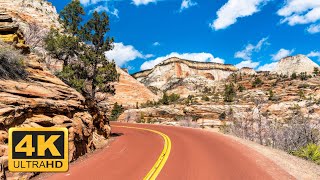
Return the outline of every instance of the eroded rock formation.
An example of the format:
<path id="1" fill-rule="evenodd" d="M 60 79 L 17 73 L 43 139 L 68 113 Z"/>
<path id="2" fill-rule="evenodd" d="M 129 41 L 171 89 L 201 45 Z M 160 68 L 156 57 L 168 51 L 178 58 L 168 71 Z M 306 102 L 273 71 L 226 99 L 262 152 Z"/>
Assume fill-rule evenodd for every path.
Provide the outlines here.
<path id="1" fill-rule="evenodd" d="M 133 78 L 134 77 L 148 87 L 155 88 L 161 91 L 170 91 L 187 96 L 189 93 L 193 93 L 198 90 L 204 85 L 214 85 L 216 81 L 219 81 L 227 78 L 231 74 L 238 71 L 238 70 L 235 66 L 216 63 L 206 62 L 197 62 L 175 58 L 170 58 L 157 65 L 152 69 L 140 72 L 133 74 Z"/>
<path id="2" fill-rule="evenodd" d="M 319 69 L 319 65 L 314 62 L 306 56 L 304 55 L 299 55 L 295 56 L 291 56 L 281 59 L 278 63 L 274 70 L 272 70 L 272 73 L 287 75 L 289 75 L 289 76 L 293 73 L 297 73 L 297 74 L 306 72 L 308 74 L 312 74 L 314 70 L 315 67 L 318 67 Z"/>
<path id="3" fill-rule="evenodd" d="M 0 10 L 0 40 L 6 43 L 8 43 L 14 45 L 16 48 L 21 49 L 25 53 L 29 52 L 29 46 L 26 45 L 25 42 L 24 36 L 22 32 L 19 28 L 19 24 L 13 20 L 11 16 L 5 12 L 1 12 Z"/>
<path id="4" fill-rule="evenodd" d="M 0 151 L 1 160 L 6 166 L 7 154 L 7 132 L 10 127 L 66 127 L 69 131 L 69 161 L 74 160 L 95 148 L 100 146 L 106 141 L 100 135 L 96 134 L 92 118 L 83 105 L 84 99 L 79 93 L 65 84 L 59 79 L 50 73 L 45 67 L 40 58 L 32 54 L 25 57 L 25 62 L 27 67 L 28 77 L 26 80 L 10 80 L 0 79 L 0 140 L 1 144 Z M 32 173 L 28 173 L 22 176 L 28 177 L 32 176 Z M 18 175 L 7 173 L 8 177 Z"/>
<path id="5" fill-rule="evenodd" d="M 109 104 L 111 105 L 116 102 L 117 102 L 125 107 L 130 108 L 134 107 L 138 104 L 144 103 L 149 100 L 149 101 L 158 100 L 158 96 L 156 95 L 141 83 L 135 79 L 126 72 L 123 70 L 117 67 L 117 71 L 120 75 L 119 82 L 114 83 L 116 91 L 114 96 L 110 96 L 108 100 Z"/>

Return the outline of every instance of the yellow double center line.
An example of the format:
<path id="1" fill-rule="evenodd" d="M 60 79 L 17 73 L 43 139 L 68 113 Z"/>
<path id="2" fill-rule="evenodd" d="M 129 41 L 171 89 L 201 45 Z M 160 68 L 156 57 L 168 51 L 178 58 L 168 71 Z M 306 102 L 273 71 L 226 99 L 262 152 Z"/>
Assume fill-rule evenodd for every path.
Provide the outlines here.
<path id="1" fill-rule="evenodd" d="M 132 129 L 136 129 L 143 130 L 155 133 L 161 135 L 164 140 L 164 146 L 162 151 L 158 159 L 152 168 L 144 178 L 144 180 L 155 180 L 161 171 L 165 164 L 170 154 L 171 148 L 171 141 L 169 137 L 165 134 L 161 132 L 155 130 L 143 128 L 134 127 L 122 126 L 112 126 L 115 127 L 119 127 Z"/>

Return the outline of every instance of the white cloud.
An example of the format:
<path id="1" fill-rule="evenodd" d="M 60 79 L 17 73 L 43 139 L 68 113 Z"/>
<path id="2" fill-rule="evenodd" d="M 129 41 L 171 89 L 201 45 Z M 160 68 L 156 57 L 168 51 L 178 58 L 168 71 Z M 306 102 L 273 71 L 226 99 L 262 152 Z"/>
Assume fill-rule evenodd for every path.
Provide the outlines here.
<path id="1" fill-rule="evenodd" d="M 195 61 L 202 62 L 209 62 L 224 63 L 224 60 L 220 58 L 216 57 L 209 53 L 203 53 L 205 52 L 199 53 L 186 53 L 180 54 L 176 52 L 173 52 L 168 55 L 161 57 L 156 58 L 156 59 L 144 62 L 141 66 L 141 70 L 151 69 L 152 68 L 163 61 L 168 59 L 172 57 L 177 57 L 183 59 Z"/>
<path id="2" fill-rule="evenodd" d="M 106 2 L 109 0 L 80 0 L 80 3 L 84 5 L 84 6 L 88 6 L 96 4 L 100 2 Z"/>
<path id="3" fill-rule="evenodd" d="M 313 51 L 311 52 L 306 56 L 311 57 L 317 57 L 319 62 L 320 60 L 320 51 Z"/>
<path id="4" fill-rule="evenodd" d="M 235 23 L 236 23 L 238 18 L 250 16 L 260 11 L 261 7 L 265 5 L 269 0 L 230 0 L 220 8 L 217 13 L 217 19 L 213 21 L 213 23 L 209 26 L 213 29 L 217 30 L 224 29 Z"/>
<path id="5" fill-rule="evenodd" d="M 240 69 L 244 67 L 247 67 L 255 69 L 255 68 L 259 66 L 260 62 L 254 62 L 251 60 L 246 60 L 244 61 L 243 61 L 235 65 L 238 69 Z"/>
<path id="6" fill-rule="evenodd" d="M 186 9 L 190 8 L 190 7 L 198 5 L 197 4 L 197 2 L 193 2 L 192 0 L 182 0 L 181 7 L 180 8 L 180 12 L 181 12 Z"/>
<path id="7" fill-rule="evenodd" d="M 159 46 L 162 45 L 158 42 L 155 42 L 151 45 L 155 46 Z"/>
<path id="8" fill-rule="evenodd" d="M 292 50 L 283 49 L 284 48 L 280 49 L 276 54 L 270 55 L 272 56 L 272 60 L 277 61 L 278 61 L 283 58 L 289 56 L 296 50 L 292 49 Z"/>
<path id="9" fill-rule="evenodd" d="M 256 45 L 248 44 L 245 48 L 244 50 L 236 52 L 234 56 L 236 58 L 240 58 L 246 60 L 250 60 L 253 52 L 259 52 L 264 44 L 265 45 L 270 44 L 267 42 L 268 38 L 267 37 L 262 39 L 261 39 Z"/>
<path id="10" fill-rule="evenodd" d="M 261 71 L 271 71 L 275 68 L 278 63 L 279 62 L 271 62 L 273 63 L 262 65 L 264 66 L 261 66 L 256 70 Z"/>
<path id="11" fill-rule="evenodd" d="M 89 14 L 93 13 L 95 11 L 100 12 L 105 11 L 111 14 L 112 15 L 113 15 L 118 18 L 119 18 L 119 10 L 115 8 L 112 10 L 111 11 L 107 5 L 101 5 L 99 6 L 98 6 L 93 9 L 89 11 Z"/>
<path id="12" fill-rule="evenodd" d="M 137 6 L 142 5 L 146 5 L 150 3 L 155 3 L 159 0 L 132 0 L 133 4 Z"/>
<path id="13" fill-rule="evenodd" d="M 277 14 L 283 17 L 283 18 L 280 23 L 287 23 L 291 26 L 293 26 L 299 24 L 307 24 L 314 23 L 320 20 L 320 1 L 318 0 L 287 0 L 283 7 L 282 8 L 278 10 Z M 317 29 L 316 25 L 312 25 L 306 30 L 311 33 L 315 33 L 320 31 L 319 28 Z"/>
<path id="14" fill-rule="evenodd" d="M 310 25 L 307 29 L 307 31 L 311 34 L 315 34 L 320 32 L 320 24 L 312 24 L 314 25 Z"/>
<path id="15" fill-rule="evenodd" d="M 138 58 L 143 58 L 143 59 L 152 57 L 153 55 L 150 54 L 144 55 L 133 47 L 132 45 L 125 45 L 121 42 L 119 43 L 114 43 L 114 49 L 110 51 L 105 52 L 106 57 L 111 60 L 115 60 L 116 64 L 119 66 L 121 66 L 128 62 Z"/>

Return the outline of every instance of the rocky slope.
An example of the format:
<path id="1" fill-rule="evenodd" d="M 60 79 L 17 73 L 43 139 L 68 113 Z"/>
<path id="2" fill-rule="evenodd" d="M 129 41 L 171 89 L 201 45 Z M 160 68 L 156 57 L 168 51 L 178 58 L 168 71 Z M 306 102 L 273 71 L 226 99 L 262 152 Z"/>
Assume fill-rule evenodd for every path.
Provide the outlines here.
<path id="1" fill-rule="evenodd" d="M 299 55 L 295 56 L 291 56 L 281 59 L 278 63 L 274 70 L 270 71 L 273 73 L 281 74 L 286 75 L 290 75 L 295 72 L 295 73 L 299 74 L 305 72 L 308 74 L 312 74 L 313 70 L 314 72 L 314 67 L 318 67 L 319 69 L 319 65 L 314 62 L 304 55 Z"/>
<path id="2" fill-rule="evenodd" d="M 211 84 L 217 81 L 227 78 L 231 74 L 237 71 L 238 69 L 232 65 L 227 65 L 215 63 L 205 62 L 197 62 L 185 60 L 177 58 L 170 58 L 157 65 L 152 69 L 140 72 L 133 75 L 136 79 L 148 87 L 157 89 L 161 91 L 166 91 L 171 90 L 181 94 L 186 94 L 191 91 L 195 91 L 196 87 L 205 84 Z"/>
<path id="3" fill-rule="evenodd" d="M 47 55 L 47 53 L 44 48 L 43 40 L 46 35 L 49 31 L 51 27 L 56 28 L 62 28 L 58 20 L 59 16 L 55 7 L 51 3 L 46 0 L 13 0 L 15 1 L 7 0 L 0 0 L 0 12 L 4 12 L 11 16 L 14 21 L 15 21 L 17 26 L 19 26 L 19 30 L 24 37 L 24 39 L 30 47 L 33 52 L 35 52 L 43 58 L 44 58 L 47 66 L 51 72 L 55 72 L 62 68 L 62 61 L 60 61 Z"/>
<path id="4" fill-rule="evenodd" d="M 120 75 L 119 82 L 114 83 L 116 91 L 114 96 L 110 96 L 108 99 L 109 104 L 111 105 L 117 102 L 117 103 L 122 105 L 127 108 L 133 108 L 138 104 L 144 103 L 147 101 L 151 101 L 155 100 L 155 101 L 159 99 L 159 97 L 152 92 L 142 84 L 131 76 L 126 72 L 120 68 L 117 68 L 117 71 Z"/>
<path id="5" fill-rule="evenodd" d="M 84 98 L 76 91 L 65 84 L 59 79 L 50 73 L 41 62 L 40 58 L 32 54 L 24 57 L 27 68 L 28 76 L 26 80 L 20 80 L 0 79 L 0 124 L 2 145 L 1 146 L 1 152 L 5 152 L 1 156 L 2 161 L 7 165 L 7 145 L 3 142 L 7 142 L 7 132 L 10 127 L 66 127 L 69 131 L 69 155 L 70 161 L 77 159 L 80 156 L 100 146 L 105 142 L 104 138 L 94 132 L 93 119 L 89 113 L 85 109 L 83 105 Z M 8 177 L 15 176 L 23 176 L 21 175 L 7 173 Z M 23 174 L 24 177 L 29 177 L 33 175 L 32 173 Z"/>
<path id="6" fill-rule="evenodd" d="M 25 33 L 29 30 L 30 24 L 34 23 L 43 28 L 49 29 L 52 27 L 60 27 L 60 22 L 59 24 L 58 19 L 59 15 L 58 15 L 55 7 L 49 2 L 45 0 L 13 0 L 15 1 L 9 0 L 1 0 L 0 3 L 0 10 L 9 13 L 13 18 L 17 20 L 20 26 L 20 29 Z"/>
<path id="7" fill-rule="evenodd" d="M 310 121 L 320 121 L 320 80 L 319 76 L 312 77 L 305 80 L 298 78 L 293 80 L 289 77 L 285 77 L 278 75 L 266 73 L 259 73 L 257 74 L 239 74 L 236 76 L 231 76 L 221 82 L 217 82 L 215 87 L 199 94 L 194 94 L 191 100 L 183 97 L 176 102 L 169 105 L 150 105 L 144 108 L 127 110 L 119 117 L 119 121 L 148 122 L 199 127 L 220 127 L 227 123 L 232 122 L 233 119 L 243 119 L 250 118 L 253 114 L 257 114 L 257 107 L 260 113 L 268 116 L 268 121 L 285 122 L 294 116 L 298 111 L 302 113 L 304 117 L 310 119 Z M 224 102 L 224 84 L 234 83 L 236 92 L 235 101 L 230 103 Z M 260 79 L 262 83 L 255 86 L 256 79 Z M 244 87 L 240 90 L 239 86 Z"/>
<path id="8" fill-rule="evenodd" d="M 45 58 L 32 53 L 25 52 L 24 56 L 15 48 L 22 49 L 29 49 L 29 46 L 25 44 L 25 37 L 21 28 L 21 24 L 17 19 L 12 17 L 12 12 L 7 11 L 0 13 L 0 67 L 1 71 L 0 84 L 0 152 L 1 176 L 6 174 L 8 178 L 18 179 L 19 178 L 28 179 L 35 174 L 31 173 L 11 173 L 7 172 L 8 148 L 7 144 L 8 140 L 8 129 L 11 127 L 66 127 L 69 131 L 69 160 L 72 161 L 94 149 L 103 146 L 106 141 L 105 137 L 108 137 L 110 133 L 110 126 L 104 124 L 102 136 L 97 134 L 93 124 L 93 118 L 87 111 L 84 106 L 84 97 L 75 90 L 68 86 L 50 72 L 46 67 Z M 6 62 L 14 61 L 21 65 L 20 69 L 14 70 L 15 66 L 8 67 Z M 22 69 L 25 69 L 27 76 L 19 77 L 16 73 L 21 74 Z M 1 1 L 2 5 L 11 5 L 14 10 L 12 4 L 7 1 Z M 27 2 L 39 3 L 39 9 L 42 1 L 23 1 Z M 44 3 L 43 9 L 47 7 Z M 15 4 L 21 1 L 14 1 Z"/>

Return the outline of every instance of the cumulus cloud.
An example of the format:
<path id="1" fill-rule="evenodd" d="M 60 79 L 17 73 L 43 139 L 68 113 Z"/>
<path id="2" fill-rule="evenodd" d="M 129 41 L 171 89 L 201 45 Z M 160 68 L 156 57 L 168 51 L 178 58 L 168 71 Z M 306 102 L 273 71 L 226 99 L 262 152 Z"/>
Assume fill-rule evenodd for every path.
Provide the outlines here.
<path id="1" fill-rule="evenodd" d="M 159 46 L 162 45 L 158 42 L 155 42 L 151 45 L 155 46 Z"/>
<path id="2" fill-rule="evenodd" d="M 186 9 L 190 8 L 190 7 L 198 5 L 197 4 L 197 2 L 193 2 L 192 0 L 183 0 L 181 4 L 180 11 L 181 12 Z"/>
<path id="3" fill-rule="evenodd" d="M 209 26 L 213 29 L 217 30 L 224 29 L 237 22 L 238 18 L 240 18 L 250 16 L 260 11 L 261 7 L 265 5 L 269 0 L 227 0 L 229 1 L 225 4 L 218 10 L 217 15 L 217 19 L 213 21 L 213 23 Z"/>
<path id="4" fill-rule="evenodd" d="M 314 25 L 310 25 L 307 29 L 307 31 L 311 34 L 315 34 L 320 32 L 320 24 L 312 24 Z"/>
<path id="5" fill-rule="evenodd" d="M 109 6 L 109 0 L 80 0 L 80 2 L 82 5 L 90 7 L 91 11 L 90 9 L 89 14 L 91 14 L 95 11 L 100 12 L 105 11 L 110 14 L 118 18 L 119 18 L 119 10 L 115 8 L 112 7 L 111 9 Z"/>
<path id="6" fill-rule="evenodd" d="M 279 62 L 271 62 L 273 63 L 263 65 L 258 68 L 257 70 L 260 71 L 271 71 L 275 68 L 278 63 Z"/>
<path id="7" fill-rule="evenodd" d="M 257 45 L 249 44 L 245 47 L 246 48 L 242 50 L 235 53 L 234 57 L 236 58 L 240 58 L 246 60 L 250 60 L 253 52 L 259 52 L 261 49 L 263 45 L 266 45 L 270 43 L 267 42 L 268 38 L 268 37 L 262 39 L 256 44 Z"/>
<path id="8" fill-rule="evenodd" d="M 115 61 L 118 66 L 121 66 L 130 61 L 134 60 L 138 58 L 142 58 L 144 59 L 149 58 L 154 56 L 150 54 L 144 55 L 139 51 L 135 49 L 132 45 L 125 45 L 121 42 L 119 43 L 114 43 L 114 49 L 110 51 L 105 52 L 105 56 L 109 59 L 111 60 L 115 60 Z"/>
<path id="9" fill-rule="evenodd" d="M 159 0 L 132 0 L 133 4 L 137 6 L 144 5 L 146 5 L 150 3 L 154 3 L 158 1 Z"/>
<path id="10" fill-rule="evenodd" d="M 201 62 L 209 62 L 224 63 L 224 60 L 220 58 L 216 57 L 209 53 L 203 53 L 205 52 L 199 53 L 186 53 L 180 54 L 176 52 L 173 52 L 165 56 L 156 58 L 156 59 L 144 62 L 141 66 L 141 70 L 151 69 L 152 68 L 156 65 L 169 58 L 173 57 L 177 57 L 183 59 L 184 59 Z"/>
<path id="11" fill-rule="evenodd" d="M 292 26 L 299 24 L 308 24 L 317 22 L 320 18 L 320 1 L 318 0 L 288 0 L 281 9 L 279 9 L 277 13 L 278 15 L 283 17 L 283 18 L 280 23 L 286 23 Z M 318 29 L 316 25 L 312 25 L 306 30 L 311 33 L 315 33 L 320 31 L 318 26 Z"/>
<path id="12" fill-rule="evenodd" d="M 240 69 L 244 67 L 247 67 L 255 69 L 255 68 L 259 66 L 260 62 L 254 62 L 251 60 L 246 60 L 244 61 L 243 61 L 235 65 L 236 67 Z"/>
<path id="13" fill-rule="evenodd" d="M 306 56 L 310 57 L 314 57 L 318 58 L 318 61 L 320 61 L 320 51 L 313 51 L 311 52 Z"/>
<path id="14" fill-rule="evenodd" d="M 89 11 L 89 14 L 93 13 L 95 11 L 100 12 L 105 11 L 111 14 L 112 15 L 113 15 L 118 18 L 119 18 L 119 10 L 115 8 L 112 10 L 110 10 L 108 6 L 104 5 L 99 5 L 101 6 L 98 6 L 93 9 Z"/>
<path id="15" fill-rule="evenodd" d="M 85 6 L 93 5 L 101 2 L 106 2 L 109 0 L 80 0 L 80 3 L 84 5 Z"/>
<path id="16" fill-rule="evenodd" d="M 284 48 L 280 49 L 276 54 L 270 55 L 272 56 L 272 60 L 277 61 L 278 61 L 283 58 L 289 56 L 296 50 L 292 49 L 292 50 L 283 49 Z"/>

